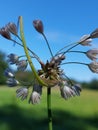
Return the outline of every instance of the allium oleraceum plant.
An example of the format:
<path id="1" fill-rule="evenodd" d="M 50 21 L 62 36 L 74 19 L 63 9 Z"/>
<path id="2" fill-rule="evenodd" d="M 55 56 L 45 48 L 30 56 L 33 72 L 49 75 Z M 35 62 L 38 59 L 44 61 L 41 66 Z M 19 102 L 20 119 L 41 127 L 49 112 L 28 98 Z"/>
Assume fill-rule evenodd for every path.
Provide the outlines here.
<path id="1" fill-rule="evenodd" d="M 7 78 L 7 79 L 6 83 L 11 87 L 18 86 L 22 86 L 21 87 L 17 89 L 16 94 L 18 98 L 21 98 L 21 100 L 25 100 L 29 96 L 29 100 L 28 102 L 32 104 L 36 104 L 40 102 L 41 98 L 42 90 L 44 86 L 47 87 L 47 102 L 48 122 L 48 130 L 52 130 L 52 121 L 51 102 L 51 90 L 53 86 L 59 87 L 61 95 L 61 97 L 65 99 L 66 100 L 72 97 L 79 96 L 81 91 L 81 87 L 80 84 L 77 84 L 71 81 L 69 77 L 66 75 L 61 67 L 62 65 L 71 64 L 81 64 L 86 66 L 94 73 L 98 73 L 98 64 L 97 60 L 98 56 L 98 48 L 91 49 L 86 51 L 86 52 L 78 50 L 72 50 L 77 46 L 91 46 L 91 43 L 94 38 L 98 38 L 98 29 L 95 29 L 92 33 L 82 36 L 79 41 L 67 45 L 62 48 L 54 55 L 52 51 L 48 41 L 45 34 L 44 33 L 44 28 L 43 24 L 41 20 L 35 20 L 33 21 L 33 25 L 37 32 L 38 32 L 42 35 L 46 42 L 48 48 L 51 55 L 51 59 L 47 59 L 46 63 L 43 62 L 36 53 L 31 50 L 27 45 L 25 40 L 23 28 L 23 20 L 21 15 L 18 19 L 18 21 L 20 29 L 20 36 L 18 33 L 16 24 L 11 22 L 9 23 L 5 26 L 0 29 L 0 34 L 5 38 L 11 41 L 20 46 L 24 48 L 25 55 L 22 56 L 12 53 L 8 55 L 8 60 L 9 64 L 15 64 L 17 68 L 17 70 L 22 72 L 26 70 L 29 64 L 34 77 L 32 81 L 28 84 L 27 82 L 26 86 L 21 80 L 19 82 L 16 78 L 14 72 L 8 68 L 6 69 L 4 73 Z M 82 63 L 78 61 L 73 61 L 67 62 L 66 57 L 67 57 L 67 53 L 72 53 L 70 52 L 81 53 L 87 56 L 93 62 L 89 63 Z M 33 61 L 34 57 L 37 60 L 41 67 L 41 69 L 37 70 L 36 70 L 34 64 L 33 66 Z M 32 91 L 29 95 L 29 88 L 32 87 Z M 17 38 L 15 41 L 13 38 L 13 34 Z M 23 57 L 27 57 L 24 60 Z"/>

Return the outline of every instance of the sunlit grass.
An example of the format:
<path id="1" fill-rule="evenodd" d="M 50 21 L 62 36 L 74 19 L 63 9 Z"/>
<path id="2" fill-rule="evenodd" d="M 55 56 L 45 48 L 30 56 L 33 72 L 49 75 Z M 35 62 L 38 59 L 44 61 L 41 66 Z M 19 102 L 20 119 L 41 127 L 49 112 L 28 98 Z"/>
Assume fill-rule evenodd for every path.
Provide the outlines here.
<path id="1" fill-rule="evenodd" d="M 74 97 L 68 100 L 64 100 L 60 95 L 59 89 L 55 88 L 53 88 L 52 91 L 52 106 L 53 122 L 54 130 L 97 130 L 98 128 L 98 91 L 84 90 L 82 91 L 81 96 L 77 97 Z M 20 101 L 22 100 L 16 98 L 16 94 L 15 92 L 17 88 L 10 88 L 3 86 L 1 87 L 0 88 L 0 130 L 12 130 L 12 129 L 16 130 L 15 127 L 18 123 L 19 126 L 16 128 L 19 130 L 27 130 L 31 129 L 36 128 L 36 130 L 46 130 L 47 128 L 47 103 L 46 90 L 44 87 L 43 92 L 41 99 L 41 103 L 37 105 L 28 104 L 28 99 L 24 101 Z M 41 129 L 40 127 L 41 124 Z M 21 125 L 20 123 L 21 121 Z M 36 126 L 37 124 L 37 128 Z"/>

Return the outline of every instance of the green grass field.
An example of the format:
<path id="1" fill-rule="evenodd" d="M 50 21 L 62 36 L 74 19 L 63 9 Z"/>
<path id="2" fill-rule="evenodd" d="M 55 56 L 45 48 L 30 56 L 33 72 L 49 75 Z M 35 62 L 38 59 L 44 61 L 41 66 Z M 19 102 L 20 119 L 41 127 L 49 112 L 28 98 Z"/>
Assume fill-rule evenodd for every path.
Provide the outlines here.
<path id="1" fill-rule="evenodd" d="M 53 130 L 98 130 L 98 91 L 84 90 L 82 91 L 81 96 L 77 97 L 74 97 L 68 100 L 67 101 L 61 98 L 60 94 L 58 89 L 54 88 L 52 90 L 52 104 L 53 124 Z M 0 130 L 48 130 L 47 117 L 47 105 L 46 100 L 47 102 L 46 95 L 46 89 L 43 90 L 43 94 L 42 96 L 41 103 L 37 105 L 28 104 L 28 100 L 22 101 L 21 100 L 16 98 L 16 94 L 15 92 L 17 88 L 10 88 L 2 86 L 1 88 L 0 86 Z"/>

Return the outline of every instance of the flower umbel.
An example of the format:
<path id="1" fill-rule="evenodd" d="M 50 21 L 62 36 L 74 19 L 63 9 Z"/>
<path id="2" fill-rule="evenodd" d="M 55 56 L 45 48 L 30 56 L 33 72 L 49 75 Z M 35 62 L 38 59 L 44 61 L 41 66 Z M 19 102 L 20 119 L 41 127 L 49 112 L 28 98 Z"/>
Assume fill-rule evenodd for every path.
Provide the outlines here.
<path id="1" fill-rule="evenodd" d="M 17 27 L 14 23 L 10 22 L 4 27 L 3 26 L 0 30 L 0 35 L 7 39 L 12 41 L 24 49 L 25 55 L 19 56 L 15 54 L 12 53 L 8 55 L 8 61 L 11 65 L 13 64 L 17 66 L 17 70 L 23 74 L 24 75 L 23 71 L 25 71 L 29 63 L 32 75 L 32 77 L 29 82 L 18 77 L 19 81 L 16 79 L 17 77 L 10 69 L 6 69 L 4 73 L 7 78 L 6 82 L 8 86 L 13 87 L 18 85 L 23 86 L 28 86 L 19 88 L 16 90 L 16 94 L 19 99 L 20 96 L 21 100 L 27 99 L 28 93 L 28 88 L 32 86 L 32 92 L 29 98 L 29 103 L 34 104 L 38 104 L 40 101 L 42 93 L 42 89 L 43 89 L 45 85 L 47 88 L 47 104 L 48 116 L 49 130 L 52 130 L 52 122 L 51 103 L 51 91 L 52 87 L 59 87 L 60 89 L 61 97 L 62 97 L 67 100 L 68 99 L 72 97 L 79 96 L 80 96 L 81 89 L 80 85 L 75 83 L 65 74 L 63 69 L 61 67 L 62 65 L 71 64 L 79 64 L 88 66 L 90 70 L 94 73 L 98 73 L 98 61 L 97 63 L 98 55 L 98 49 L 91 49 L 84 52 L 85 51 L 80 51 L 75 47 L 78 46 L 91 46 L 92 39 L 94 38 L 98 38 L 98 28 L 90 34 L 82 36 L 78 42 L 72 43 L 65 46 L 59 50 L 54 55 L 51 48 L 47 38 L 45 34 L 44 33 L 44 29 L 43 24 L 41 20 L 35 20 L 33 21 L 33 25 L 37 32 L 39 32 L 43 37 L 44 38 L 48 48 L 51 56 L 50 59 L 46 59 L 46 62 L 43 62 L 35 52 L 34 52 L 27 46 L 26 41 L 24 36 L 23 25 L 22 16 L 20 16 L 18 20 L 19 20 L 20 30 L 20 35 L 18 35 L 17 28 Z M 79 57 L 79 53 L 84 54 L 90 59 L 94 61 L 90 63 L 81 63 L 80 61 L 76 61 L 72 60 L 73 56 L 69 59 L 73 61 L 69 61 L 67 54 L 70 53 L 73 52 L 78 53 L 77 57 L 78 55 Z M 36 59 L 36 60 L 40 65 L 40 69 L 36 70 L 34 64 L 33 65 L 34 60 L 32 59 Z M 11 35 L 14 36 L 11 34 L 15 34 L 16 40 L 12 39 Z M 25 57 L 25 59 L 19 59 L 23 57 Z M 78 50 L 73 50 L 73 48 L 75 48 Z M 76 56 L 75 55 L 75 60 L 76 60 Z"/>

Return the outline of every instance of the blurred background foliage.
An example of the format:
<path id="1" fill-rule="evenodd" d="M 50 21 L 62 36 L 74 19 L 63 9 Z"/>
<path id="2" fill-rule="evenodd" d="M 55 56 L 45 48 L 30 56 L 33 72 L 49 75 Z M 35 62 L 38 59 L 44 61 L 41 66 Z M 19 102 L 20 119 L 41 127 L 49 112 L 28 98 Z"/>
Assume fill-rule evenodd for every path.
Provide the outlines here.
<path id="1" fill-rule="evenodd" d="M 8 63 L 7 62 L 5 56 L 6 58 L 6 54 L 0 51 L 0 85 L 5 85 L 6 83 L 6 77 L 4 75 L 4 70 L 8 67 L 9 67 Z M 33 81 L 34 77 L 31 71 L 27 71 L 23 72 L 19 71 L 21 72 L 17 71 L 16 70 L 15 75 L 17 80 L 20 80 L 24 82 L 28 82 L 28 83 L 32 81 Z M 83 88 L 92 89 L 98 90 L 98 80 L 96 79 L 94 79 L 89 82 L 81 82 L 81 84 Z M 73 82 L 78 82 L 76 81 L 72 79 Z"/>

